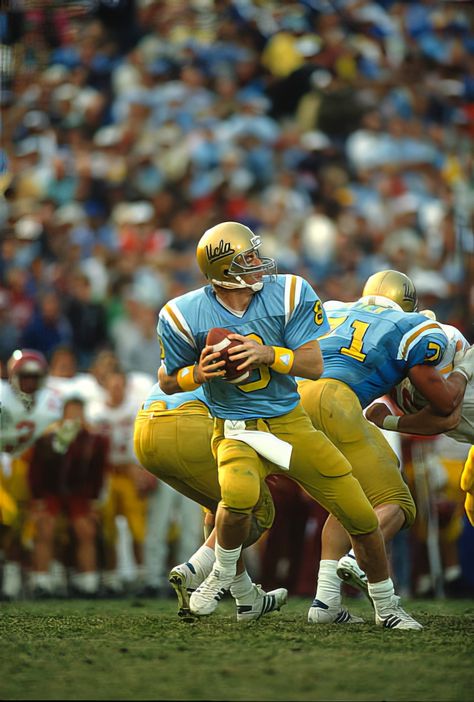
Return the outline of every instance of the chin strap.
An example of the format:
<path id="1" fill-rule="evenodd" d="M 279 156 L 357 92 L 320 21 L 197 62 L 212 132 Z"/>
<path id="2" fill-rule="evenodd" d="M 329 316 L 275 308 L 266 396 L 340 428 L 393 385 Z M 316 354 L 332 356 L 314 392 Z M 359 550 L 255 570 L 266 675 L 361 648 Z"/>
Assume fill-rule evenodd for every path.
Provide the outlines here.
<path id="1" fill-rule="evenodd" d="M 261 281 L 251 284 L 246 283 L 240 276 L 235 276 L 236 280 L 240 282 L 236 283 L 224 281 L 220 281 L 213 279 L 210 281 L 215 285 L 228 289 L 237 289 L 248 288 L 255 292 L 262 290 L 264 283 Z"/>
<path id="2" fill-rule="evenodd" d="M 403 311 L 400 305 L 391 299 L 381 295 L 367 295 L 359 298 L 358 302 L 365 304 L 374 305 L 391 309 L 395 309 L 399 311 Z"/>
<path id="3" fill-rule="evenodd" d="M 251 288 L 250 289 L 255 292 L 260 291 L 263 287 L 264 284 L 263 281 L 259 281 L 255 283 L 251 284 L 247 284 L 240 276 L 236 276 L 236 279 L 241 283 L 241 287 Z"/>

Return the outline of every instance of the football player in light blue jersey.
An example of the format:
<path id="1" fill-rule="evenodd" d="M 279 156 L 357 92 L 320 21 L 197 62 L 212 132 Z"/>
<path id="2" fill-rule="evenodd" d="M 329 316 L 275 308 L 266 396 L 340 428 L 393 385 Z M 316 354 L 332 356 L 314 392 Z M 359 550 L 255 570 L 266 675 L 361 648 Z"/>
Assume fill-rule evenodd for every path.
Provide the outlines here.
<path id="1" fill-rule="evenodd" d="M 142 466 L 183 495 L 193 500 L 205 508 L 206 541 L 186 562 L 174 567 L 169 576 L 169 582 L 177 594 L 179 607 L 178 615 L 186 619 L 192 618 L 189 608 L 189 590 L 194 590 L 212 570 L 215 558 L 214 552 L 215 544 L 214 515 L 221 496 L 216 463 L 211 448 L 213 425 L 202 387 L 198 386 L 195 390 L 166 395 L 156 383 L 151 390 L 136 418 L 134 433 L 134 450 Z M 248 573 L 244 571 L 235 578 L 230 587 L 231 594 L 237 598 L 237 622 L 253 621 L 279 608 L 286 603 L 287 589 L 281 588 L 266 593 L 257 584 L 251 584 L 247 592 L 242 592 L 242 582 L 246 588 L 249 582 Z M 262 479 L 259 500 L 252 512 L 252 526 L 245 546 L 251 545 L 272 525 L 275 512 L 270 490 Z"/>
<path id="2" fill-rule="evenodd" d="M 386 403 L 376 402 L 370 405 L 366 412 L 366 417 L 373 423 L 382 428 L 389 426 L 391 430 L 395 430 L 402 433 L 430 436 L 438 435 L 443 433 L 461 443 L 474 444 L 474 348 L 456 327 L 438 322 L 448 338 L 449 345 L 437 365 L 437 369 L 445 377 L 454 371 L 465 375 L 467 383 L 463 397 L 459 404 L 450 415 L 441 415 L 435 412 L 426 399 L 418 392 L 407 376 L 390 394 L 390 398 L 402 414 L 394 416 Z M 432 311 L 426 310 L 421 313 L 433 320 L 437 319 Z"/>
<path id="3" fill-rule="evenodd" d="M 325 370 L 318 382 L 300 381 L 299 388 L 303 404 L 315 427 L 325 432 L 351 463 L 354 475 L 359 481 L 377 513 L 385 539 L 389 541 L 401 528 L 411 526 L 415 517 L 415 505 L 398 469 L 398 459 L 380 431 L 364 417 L 363 409 L 373 401 L 387 393 L 404 378 L 409 377 L 413 384 L 440 414 L 449 415 L 463 395 L 467 379 L 459 373 L 454 373 L 447 379 L 436 369 L 448 344 L 447 336 L 437 322 L 415 312 L 417 303 L 416 292 L 411 279 L 397 271 L 384 271 L 369 278 L 363 290 L 363 297 L 353 304 L 325 304 L 332 331 L 320 340 Z M 308 616 L 312 623 L 336 623 L 341 601 L 340 586 L 337 575 L 372 594 L 353 558 L 344 556 L 349 546 L 348 535 L 337 520 L 330 514 L 323 528 L 322 551 L 316 596 Z M 387 620 L 386 626 L 394 626 L 395 619 Z"/>
<path id="4" fill-rule="evenodd" d="M 409 434 L 435 436 L 443 433 L 461 443 L 474 444 L 474 348 L 457 328 L 450 325 L 439 323 L 448 336 L 450 344 L 437 367 L 443 375 L 456 371 L 465 375 L 467 383 L 462 401 L 450 415 L 443 416 L 435 412 L 431 406 L 412 384 L 408 378 L 404 379 L 391 394 L 391 398 L 403 414 L 394 416 L 385 402 L 375 402 L 368 407 L 365 417 L 381 428 L 388 427 L 393 431 Z M 460 483 L 462 489 L 466 492 L 465 503 L 465 511 L 470 521 L 474 526 L 474 452 L 471 445 L 471 454 L 467 461 Z M 435 321 L 436 317 L 432 311 L 426 310 L 421 313 Z"/>
<path id="5" fill-rule="evenodd" d="M 202 384 L 207 402 L 215 419 L 212 446 L 217 462 L 221 497 L 216 516 L 215 568 L 190 598 L 190 611 L 200 616 L 212 613 L 242 567 L 241 550 L 249 532 L 251 512 L 259 499 L 261 481 L 269 474 L 287 474 L 341 522 L 350 535 L 357 557 L 364 562 L 374 604 L 376 624 L 383 626 L 387 620 L 396 620 L 398 628 L 422 629 L 421 625 L 400 609 L 389 574 L 383 539 L 374 511 L 357 480 L 353 477 L 350 464 L 322 432 L 314 429 L 299 400 L 295 375 L 314 380 L 320 377 L 323 367 L 318 338 L 330 329 L 320 300 L 306 280 L 294 275 L 277 276 L 274 260 L 259 255 L 260 238 L 239 222 L 223 222 L 206 231 L 197 245 L 197 262 L 209 282 L 207 286 L 172 300 L 160 312 L 158 331 L 163 353 L 163 362 L 159 372 L 160 386 L 168 393 L 190 390 Z M 227 381 L 220 356 L 205 341 L 211 327 L 226 327 L 240 343 L 231 350 L 231 358 L 241 362 L 238 370 L 252 372 L 244 382 L 236 384 Z M 347 612 L 340 610 L 341 619 L 355 621 Z"/>
<path id="6" fill-rule="evenodd" d="M 329 331 L 329 326 L 320 301 L 307 282 L 295 276 L 276 276 L 272 284 L 266 284 L 258 294 L 251 294 L 251 303 L 242 316 L 224 306 L 220 295 L 210 286 L 195 290 L 166 304 L 160 315 L 159 334 L 166 346 L 166 368 L 168 372 L 194 364 L 196 353 L 205 347 L 207 332 L 213 327 L 223 327 L 241 335 L 243 341 L 256 350 L 255 362 L 259 362 L 262 355 L 271 351 L 268 347 L 279 347 L 283 344 L 290 349 L 296 349 L 314 341 L 319 335 Z M 237 388 L 233 384 L 221 381 L 203 384 L 204 393 L 214 415 L 226 419 L 254 419 L 285 414 L 297 406 L 299 399 L 294 376 L 271 369 L 271 363 L 265 363 L 252 369 L 250 377 Z"/>

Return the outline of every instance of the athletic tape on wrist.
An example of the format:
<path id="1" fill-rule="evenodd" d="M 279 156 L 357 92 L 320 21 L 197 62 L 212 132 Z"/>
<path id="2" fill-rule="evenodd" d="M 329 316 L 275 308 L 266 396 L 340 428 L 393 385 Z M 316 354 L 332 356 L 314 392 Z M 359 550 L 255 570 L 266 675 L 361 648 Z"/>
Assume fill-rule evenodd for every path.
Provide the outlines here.
<path id="1" fill-rule="evenodd" d="M 197 389 L 201 384 L 194 381 L 194 365 L 191 365 L 180 369 L 177 374 L 177 381 L 182 391 L 191 391 Z"/>
<path id="2" fill-rule="evenodd" d="M 275 356 L 274 360 L 272 364 L 270 364 L 270 368 L 278 372 L 283 374 L 287 374 L 291 371 L 294 361 L 294 352 L 290 349 L 282 347 L 272 346 Z"/>
<path id="3" fill-rule="evenodd" d="M 453 371 L 451 372 L 461 374 L 466 380 L 469 383 L 471 379 L 472 375 L 467 372 L 462 366 L 454 366 Z"/>
<path id="4" fill-rule="evenodd" d="M 388 415 L 384 418 L 382 426 L 385 430 L 397 431 L 400 419 L 400 416 Z"/>

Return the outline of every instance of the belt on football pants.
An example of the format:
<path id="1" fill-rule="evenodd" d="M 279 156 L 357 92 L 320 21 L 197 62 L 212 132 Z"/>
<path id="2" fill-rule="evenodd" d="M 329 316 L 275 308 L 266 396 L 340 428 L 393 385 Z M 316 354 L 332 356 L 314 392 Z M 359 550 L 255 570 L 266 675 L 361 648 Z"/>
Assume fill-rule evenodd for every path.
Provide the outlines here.
<path id="1" fill-rule="evenodd" d="M 267 430 L 247 430 L 245 420 L 224 420 L 224 438 L 242 441 L 251 447 L 264 458 L 274 463 L 285 470 L 289 470 L 292 451 L 292 445 L 287 442 L 280 439 Z M 265 427 L 264 423 L 257 419 L 257 426 L 261 425 Z"/>

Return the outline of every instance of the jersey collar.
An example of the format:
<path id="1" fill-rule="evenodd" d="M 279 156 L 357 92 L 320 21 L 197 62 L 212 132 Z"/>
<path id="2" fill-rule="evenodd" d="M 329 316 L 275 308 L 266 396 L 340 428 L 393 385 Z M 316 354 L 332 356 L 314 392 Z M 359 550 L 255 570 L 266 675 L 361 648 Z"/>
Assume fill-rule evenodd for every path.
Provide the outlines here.
<path id="1" fill-rule="evenodd" d="M 386 297 L 379 295 L 368 295 L 360 298 L 357 302 L 366 305 L 374 305 L 397 310 L 403 313 L 403 309 L 394 301 Z"/>

